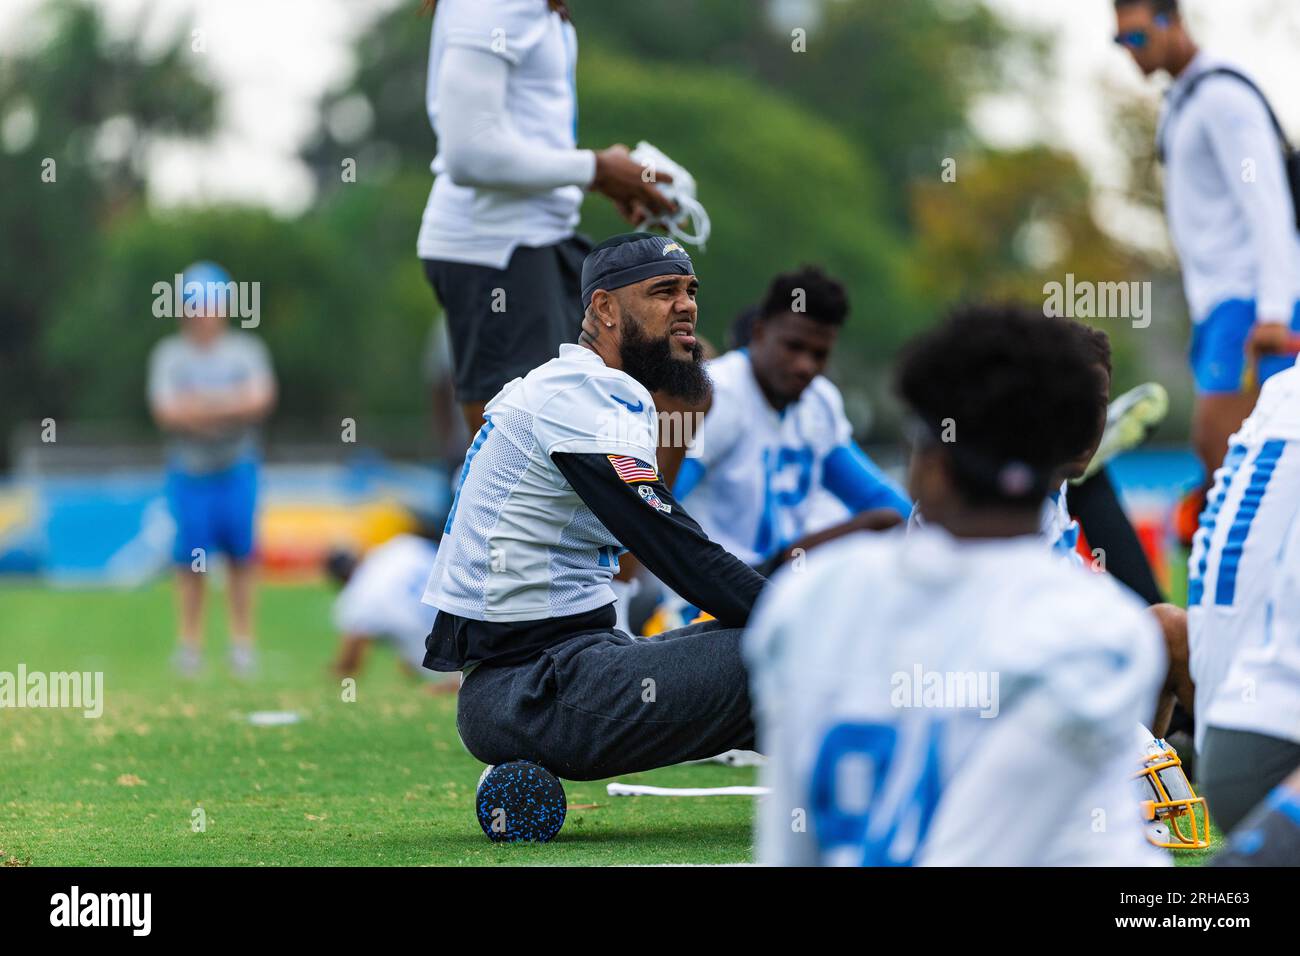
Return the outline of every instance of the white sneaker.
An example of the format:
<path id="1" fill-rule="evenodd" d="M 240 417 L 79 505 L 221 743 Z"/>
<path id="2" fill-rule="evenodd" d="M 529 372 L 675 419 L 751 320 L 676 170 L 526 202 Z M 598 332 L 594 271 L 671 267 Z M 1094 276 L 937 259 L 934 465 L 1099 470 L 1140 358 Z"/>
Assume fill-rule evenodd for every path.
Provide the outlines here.
<path id="1" fill-rule="evenodd" d="M 252 647 L 241 644 L 232 646 L 230 653 L 230 668 L 235 675 L 242 678 L 250 677 L 255 674 L 257 666 L 257 659 L 256 654 Z"/>
<path id="2" fill-rule="evenodd" d="M 763 766 L 766 762 L 766 757 L 762 754 L 754 751 L 733 749 L 712 757 L 684 762 L 693 764 L 706 763 L 718 763 L 734 767 Z"/>
<path id="3" fill-rule="evenodd" d="M 191 678 L 198 675 L 202 667 L 202 658 L 201 653 L 198 649 L 188 645 L 182 645 L 176 649 L 171 660 L 173 669 L 183 677 Z"/>
<path id="4" fill-rule="evenodd" d="M 763 754 L 750 750 L 740 750 L 734 749 L 712 758 L 716 762 L 735 767 L 762 766 L 766 764 L 766 758 Z"/>

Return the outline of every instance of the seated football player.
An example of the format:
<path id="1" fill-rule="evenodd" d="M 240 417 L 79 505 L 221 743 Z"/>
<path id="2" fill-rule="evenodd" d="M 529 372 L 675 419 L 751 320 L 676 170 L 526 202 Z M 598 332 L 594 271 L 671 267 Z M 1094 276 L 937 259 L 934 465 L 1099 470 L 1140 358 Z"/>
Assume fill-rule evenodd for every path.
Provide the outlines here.
<path id="1" fill-rule="evenodd" d="M 437 547 L 430 534 L 401 533 L 358 557 L 347 551 L 334 551 L 326 560 L 325 571 L 341 589 L 333 605 L 333 622 L 339 634 L 339 651 L 331 669 L 339 678 L 359 675 L 367 650 L 374 644 L 390 645 L 407 673 L 425 680 L 429 693 L 455 693 L 456 682 L 422 668 L 426 639 L 437 612 L 422 601 L 424 586 L 436 558 Z"/>
<path id="2" fill-rule="evenodd" d="M 1162 385 L 1147 381 L 1110 401 L 1105 429 L 1099 447 L 1082 473 L 1070 478 L 1069 497 L 1070 509 L 1085 530 L 1089 546 L 1106 554 L 1106 570 L 1150 605 L 1163 603 L 1165 599 L 1140 540 L 1122 505 L 1108 466 L 1118 456 L 1143 444 L 1168 413 L 1168 395 Z"/>
<path id="3" fill-rule="evenodd" d="M 1300 367 L 1274 375 L 1264 385 L 1254 411 L 1233 437 L 1222 467 L 1217 471 L 1189 565 L 1189 612 L 1192 672 L 1196 685 L 1200 787 L 1221 830 L 1231 829 L 1300 763 Z"/>
<path id="4" fill-rule="evenodd" d="M 586 322 L 579 343 L 561 346 L 558 357 L 508 384 L 485 408 L 485 422 L 470 447 L 424 600 L 440 610 L 427 642 L 426 668 L 464 674 L 458 702 L 458 733 L 471 754 L 490 765 L 524 758 L 568 779 L 596 779 L 754 747 L 748 683 L 740 652 L 741 630 L 766 579 L 705 535 L 662 480 L 656 467 L 657 415 L 651 392 L 662 390 L 698 402 L 709 388 L 696 331 L 698 281 L 686 251 L 666 237 L 637 233 L 607 239 L 587 255 L 581 277 Z M 717 619 L 637 640 L 616 628 L 610 581 L 625 547 L 665 584 Z"/>
<path id="5" fill-rule="evenodd" d="M 801 572 L 783 571 L 761 598 L 745 639 L 761 751 L 769 756 L 759 778 L 773 793 L 758 808 L 757 853 L 760 864 L 1160 865 L 1168 856 L 1148 843 L 1132 794 L 1134 727 L 1149 716 L 1164 677 L 1164 650 L 1152 617 L 1131 593 L 1056 559 L 1041 543 L 1040 509 L 1062 463 L 1090 440 L 1105 407 L 1097 369 L 1060 322 L 1025 307 L 977 307 L 960 311 L 909 345 L 897 374 L 897 392 L 914 417 L 909 489 L 927 521 L 907 535 L 857 535 L 810 554 Z"/>
<path id="6" fill-rule="evenodd" d="M 1103 379 L 1108 408 L 1094 441 L 1062 469 L 1063 485 L 1052 492 L 1051 499 L 1056 506 L 1052 524 L 1057 534 L 1054 545 L 1072 550 L 1078 545 L 1079 527 L 1071 518 L 1071 513 L 1081 515 L 1089 544 L 1103 549 L 1107 571 L 1150 605 L 1164 601 L 1136 534 L 1107 475 L 1106 466 L 1117 455 L 1140 444 L 1167 411 L 1167 398 L 1162 387 L 1149 382 L 1110 402 L 1112 354 L 1108 336 L 1102 331 L 1075 321 L 1068 326 L 1091 356 Z"/>
<path id="7" fill-rule="evenodd" d="M 1177 705 L 1190 720 L 1194 704 L 1194 691 L 1189 664 L 1187 611 L 1162 600 L 1151 603 L 1151 597 L 1160 598 L 1141 546 L 1112 488 L 1109 503 L 1094 493 L 1090 517 L 1103 522 L 1106 533 L 1094 541 L 1090 532 L 1092 525 L 1085 526 L 1089 545 L 1102 560 L 1100 568 L 1148 604 L 1165 640 L 1168 665 L 1166 677 L 1154 714 L 1148 719 L 1156 737 L 1168 736 Z M 1076 550 L 1080 532 L 1079 522 L 1072 517 L 1073 483 L 1091 471 L 1095 479 L 1099 450 L 1113 424 L 1109 406 L 1086 445 L 1061 468 L 1054 480 L 1054 487 L 1044 507 L 1042 529 L 1054 552 L 1074 563 L 1084 563 Z M 1108 336 L 1099 330 L 1072 320 L 1062 325 L 1075 339 L 1075 345 L 1089 358 L 1095 370 L 1103 401 L 1109 402 L 1112 373 L 1112 355 Z"/>
<path id="8" fill-rule="evenodd" d="M 775 277 L 748 331 L 748 343 L 708 363 L 713 393 L 673 485 L 678 500 L 687 501 L 708 535 L 750 564 L 765 569 L 778 564 L 796 548 L 806 549 L 857 530 L 879 530 L 903 523 L 911 511 L 911 502 L 855 444 L 840 392 L 823 373 L 850 308 L 844 286 L 814 266 Z M 819 522 L 817 502 L 826 491 L 846 505 L 850 518 L 831 527 Z"/>

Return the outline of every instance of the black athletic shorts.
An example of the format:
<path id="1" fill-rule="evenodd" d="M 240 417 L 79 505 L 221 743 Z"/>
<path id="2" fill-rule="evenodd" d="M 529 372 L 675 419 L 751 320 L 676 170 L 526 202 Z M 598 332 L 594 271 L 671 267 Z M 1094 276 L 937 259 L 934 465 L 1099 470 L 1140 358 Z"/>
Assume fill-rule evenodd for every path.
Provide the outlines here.
<path id="1" fill-rule="evenodd" d="M 461 402 L 487 402 L 508 382 L 557 356 L 560 344 L 577 342 L 581 327 L 581 269 L 591 243 L 584 237 L 577 235 L 545 247 L 516 247 L 505 269 L 441 260 L 422 260 L 426 275 L 445 311 L 452 352 L 456 399 Z"/>

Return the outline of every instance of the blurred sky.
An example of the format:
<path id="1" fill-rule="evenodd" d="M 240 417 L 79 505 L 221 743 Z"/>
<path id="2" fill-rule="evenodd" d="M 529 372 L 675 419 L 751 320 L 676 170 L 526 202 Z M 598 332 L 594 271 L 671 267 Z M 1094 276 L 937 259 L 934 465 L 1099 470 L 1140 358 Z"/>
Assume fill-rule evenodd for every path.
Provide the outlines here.
<path id="1" fill-rule="evenodd" d="M 158 42 L 189 22 L 204 31 L 205 52 L 193 54 L 223 90 L 221 130 L 212 145 L 159 144 L 152 157 L 151 200 L 162 205 L 223 199 L 259 202 L 288 215 L 302 210 L 313 198 L 308 173 L 294 160 L 294 151 L 314 123 L 313 104 L 321 92 L 346 80 L 352 63 L 348 40 L 372 18 L 400 3 L 418 9 L 418 0 L 94 0 L 107 12 L 113 30 Z M 1036 107 L 1031 97 L 1005 96 L 980 103 L 974 117 L 980 131 L 995 144 L 1009 146 L 1040 139 L 1066 144 L 1084 160 L 1102 188 L 1103 217 L 1112 230 L 1157 246 L 1163 241 L 1162 224 L 1134 219 L 1119 195 L 1108 202 L 1105 191 L 1121 182 L 1121 159 L 1107 141 L 1106 108 L 1112 94 L 1157 97 L 1155 86 L 1144 83 L 1124 53 L 1112 43 L 1113 13 L 1110 0 L 985 0 L 1010 22 L 1045 30 L 1057 39 L 1058 78 Z M 1263 82 L 1294 139 L 1300 139 L 1300 84 L 1296 84 L 1300 43 L 1300 3 L 1295 0 L 1183 0 L 1189 22 L 1203 44 L 1247 62 Z M 0 13 L 0 51 L 22 36 L 43 0 L 6 0 Z M 779 0 L 784 19 L 821 0 Z M 413 30 L 429 28 L 412 13 Z M 589 0 L 575 0 L 575 13 Z"/>

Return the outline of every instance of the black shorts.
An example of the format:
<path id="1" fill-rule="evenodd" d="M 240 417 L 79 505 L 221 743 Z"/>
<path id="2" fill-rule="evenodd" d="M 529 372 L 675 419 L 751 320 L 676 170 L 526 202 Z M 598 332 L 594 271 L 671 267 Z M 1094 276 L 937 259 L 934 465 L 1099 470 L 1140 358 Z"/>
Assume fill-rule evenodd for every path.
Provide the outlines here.
<path id="1" fill-rule="evenodd" d="M 505 269 L 441 260 L 422 260 L 426 275 L 444 309 L 451 344 L 456 398 L 460 402 L 487 402 L 507 383 L 557 356 L 560 344 L 577 342 L 581 327 L 581 269 L 592 243 L 577 235 L 545 247 L 516 247 Z"/>

